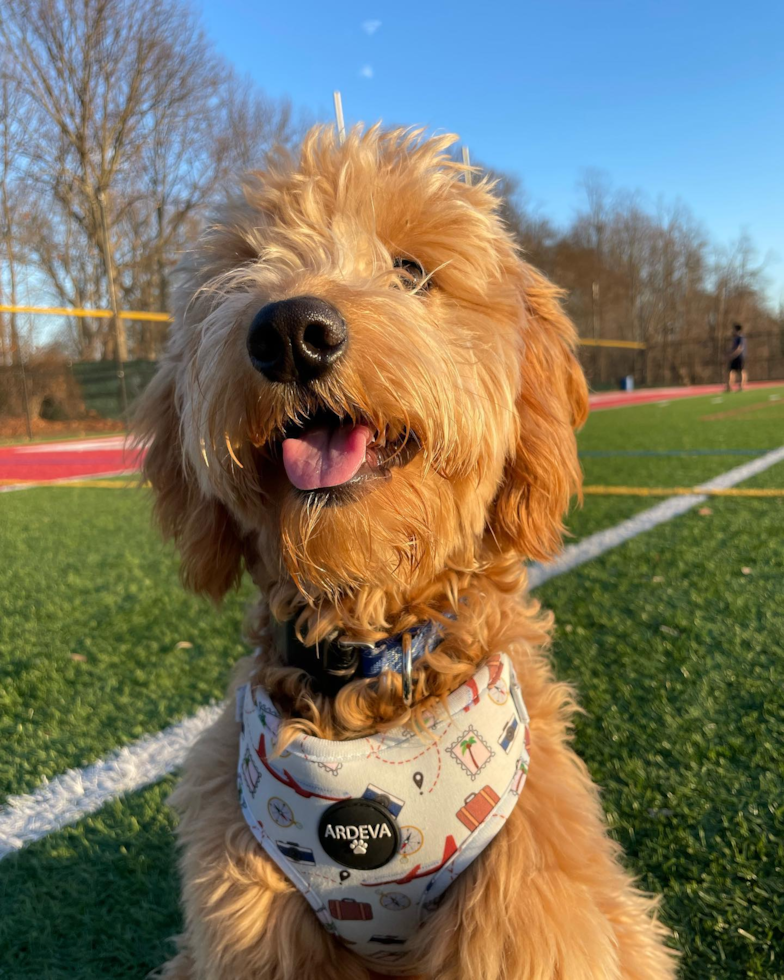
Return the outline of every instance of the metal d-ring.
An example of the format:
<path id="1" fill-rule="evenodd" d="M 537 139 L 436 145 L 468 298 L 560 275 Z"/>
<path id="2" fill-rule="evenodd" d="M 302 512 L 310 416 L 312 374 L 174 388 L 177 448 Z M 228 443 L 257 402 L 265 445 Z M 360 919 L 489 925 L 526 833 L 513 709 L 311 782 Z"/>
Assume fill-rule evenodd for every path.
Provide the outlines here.
<path id="1" fill-rule="evenodd" d="M 403 699 L 406 706 L 410 707 L 413 701 L 413 680 L 412 676 L 413 666 L 413 652 L 409 643 L 404 651 L 404 655 L 402 675 L 402 687 Z"/>

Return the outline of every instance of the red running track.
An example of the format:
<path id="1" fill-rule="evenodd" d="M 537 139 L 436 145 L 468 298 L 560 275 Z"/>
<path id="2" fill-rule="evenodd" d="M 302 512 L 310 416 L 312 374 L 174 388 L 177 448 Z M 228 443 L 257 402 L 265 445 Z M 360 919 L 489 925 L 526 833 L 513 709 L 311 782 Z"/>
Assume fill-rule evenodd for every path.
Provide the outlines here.
<path id="1" fill-rule="evenodd" d="M 725 385 L 716 384 L 682 387 L 643 389 L 629 392 L 624 391 L 599 392 L 590 394 L 590 406 L 592 411 L 629 406 L 633 405 L 713 394 L 720 394 L 725 393 Z M 751 390 L 783 386 L 784 381 L 760 382 L 748 384 L 744 390 Z"/>
<path id="2" fill-rule="evenodd" d="M 125 436 L 114 436 L 92 439 L 0 447 L 0 486 L 33 484 L 117 475 L 137 471 L 140 463 L 141 452 L 125 447 Z M 723 393 L 723 385 L 696 386 L 593 393 L 590 398 L 592 411 L 712 394 Z M 781 386 L 783 382 L 765 382 L 748 385 L 749 389 Z"/>
<path id="3" fill-rule="evenodd" d="M 92 477 L 117 475 L 138 470 L 141 455 L 139 451 L 125 447 L 125 436 L 105 438 L 0 447 L 0 484 L 42 483 Z"/>

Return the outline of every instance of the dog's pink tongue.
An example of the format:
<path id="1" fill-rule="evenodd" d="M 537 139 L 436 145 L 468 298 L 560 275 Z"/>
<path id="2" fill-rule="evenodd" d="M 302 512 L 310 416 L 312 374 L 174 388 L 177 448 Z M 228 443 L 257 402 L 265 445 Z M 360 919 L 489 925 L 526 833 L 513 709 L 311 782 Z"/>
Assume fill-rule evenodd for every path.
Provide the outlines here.
<path id="1" fill-rule="evenodd" d="M 294 486 L 301 490 L 308 490 L 338 486 L 352 479 L 365 461 L 367 446 L 372 437 L 370 429 L 366 425 L 342 426 L 338 429 L 316 428 L 307 432 L 301 438 L 288 438 L 283 441 L 283 461 L 288 478 Z"/>

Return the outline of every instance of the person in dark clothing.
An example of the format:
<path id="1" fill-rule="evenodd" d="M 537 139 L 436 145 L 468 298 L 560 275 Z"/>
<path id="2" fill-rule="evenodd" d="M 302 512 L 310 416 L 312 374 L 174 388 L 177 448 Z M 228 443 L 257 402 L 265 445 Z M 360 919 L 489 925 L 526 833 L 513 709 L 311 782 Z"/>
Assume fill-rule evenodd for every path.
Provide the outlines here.
<path id="1" fill-rule="evenodd" d="M 747 381 L 746 366 L 746 342 L 741 324 L 735 324 L 733 328 L 733 336 L 729 356 L 729 370 L 727 384 L 727 392 L 731 391 L 733 377 L 735 373 L 738 383 L 738 391 L 742 391 Z"/>

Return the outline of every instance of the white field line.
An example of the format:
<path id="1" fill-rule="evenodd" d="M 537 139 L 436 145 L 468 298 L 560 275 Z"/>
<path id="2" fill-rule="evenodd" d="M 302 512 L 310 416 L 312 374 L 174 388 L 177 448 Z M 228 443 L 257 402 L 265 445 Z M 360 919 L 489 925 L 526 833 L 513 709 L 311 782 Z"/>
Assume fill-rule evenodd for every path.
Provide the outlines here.
<path id="1" fill-rule="evenodd" d="M 180 766 L 197 736 L 217 720 L 223 705 L 210 705 L 199 710 L 196 714 L 153 735 L 148 735 L 114 752 L 106 758 L 81 769 L 71 769 L 49 781 L 45 780 L 32 794 L 10 797 L 6 806 L 0 810 L 0 859 L 30 843 L 73 823 L 98 810 L 106 803 L 124 793 L 134 791 L 159 780 Z"/>
<path id="2" fill-rule="evenodd" d="M 98 810 L 106 803 L 122 794 L 140 789 L 159 780 L 182 764 L 188 751 L 198 735 L 215 721 L 221 710 L 221 705 L 212 705 L 153 736 L 147 736 L 82 769 L 74 769 L 43 783 L 32 794 L 12 797 L 0 811 L 0 859 Z M 529 571 L 529 585 L 534 588 L 591 560 L 622 543 L 676 517 L 709 498 L 700 496 L 669 498 L 661 503 L 612 528 L 597 533 L 566 549 L 559 559 L 546 565 L 532 564 Z M 719 489 L 731 487 L 784 460 L 784 446 L 700 485 L 706 489 Z"/>
<path id="3" fill-rule="evenodd" d="M 567 546 L 557 559 L 548 564 L 534 563 L 529 567 L 529 588 L 535 588 L 552 578 L 565 573 L 595 558 L 609 550 L 686 512 L 710 499 L 704 495 L 671 497 L 619 524 L 594 534 L 575 545 Z M 699 485 L 697 489 L 728 489 L 766 470 L 777 463 L 784 461 L 784 446 L 743 464 Z"/>

